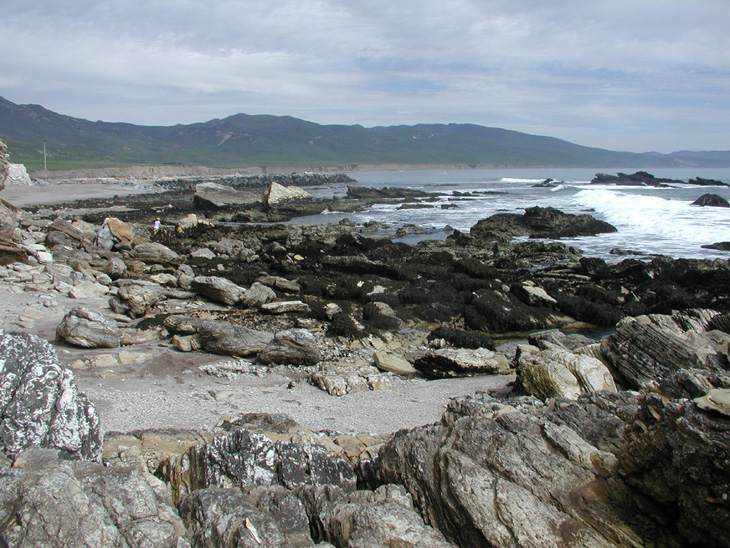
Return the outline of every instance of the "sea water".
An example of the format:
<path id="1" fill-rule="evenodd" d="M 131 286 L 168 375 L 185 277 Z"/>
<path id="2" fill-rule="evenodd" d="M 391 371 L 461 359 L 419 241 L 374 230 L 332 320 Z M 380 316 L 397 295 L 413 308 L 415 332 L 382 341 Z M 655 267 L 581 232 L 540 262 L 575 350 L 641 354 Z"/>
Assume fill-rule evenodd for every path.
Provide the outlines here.
<path id="1" fill-rule="evenodd" d="M 701 195 L 708 193 L 717 194 L 730 201 L 730 187 L 709 187 L 678 184 L 663 188 L 590 184 L 596 173 L 634 173 L 637 169 L 545 169 L 356 172 L 348 174 L 361 186 L 376 187 L 388 186 L 420 190 L 437 194 L 437 199 L 423 203 L 431 207 L 420 209 L 401 209 L 401 203 L 377 204 L 355 213 L 328 213 L 295 219 L 295 223 L 335 223 L 347 217 L 355 223 L 377 222 L 387 226 L 390 232 L 412 224 L 428 234 L 399 238 L 409 243 L 426 238 L 444 238 L 454 230 L 466 232 L 480 220 L 498 213 L 522 214 L 529 206 L 553 207 L 567 213 L 579 214 L 586 213 L 611 224 L 618 229 L 616 233 L 560 240 L 564 243 L 581 249 L 585 255 L 615 261 L 625 258 L 614 250 L 637 252 L 640 256 L 665 255 L 677 258 L 729 258 L 730 253 L 702 248 L 703 245 L 730 240 L 730 208 L 704 207 L 690 205 Z M 657 177 L 686 181 L 691 178 L 714 179 L 730 183 L 730 169 L 669 168 L 661 169 L 644 169 Z M 348 184 L 339 184 L 327 187 L 308 187 L 308 191 L 317 197 L 345 197 Z M 534 186 L 549 177 L 558 184 L 551 188 Z"/>

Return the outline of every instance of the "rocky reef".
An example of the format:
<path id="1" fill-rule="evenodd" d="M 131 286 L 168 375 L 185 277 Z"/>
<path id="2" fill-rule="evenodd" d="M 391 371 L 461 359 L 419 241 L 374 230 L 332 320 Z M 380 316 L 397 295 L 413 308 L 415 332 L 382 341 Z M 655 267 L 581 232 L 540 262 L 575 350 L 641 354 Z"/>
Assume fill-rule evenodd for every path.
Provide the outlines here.
<path id="1" fill-rule="evenodd" d="M 371 200 L 421 200 L 429 196 L 403 196 L 390 189 L 353 191 L 346 199 L 321 202 L 273 181 L 246 188 L 246 200 L 214 206 L 203 202 L 194 188 L 127 200 L 125 209 L 111 209 L 117 202 L 76 204 L 72 214 L 64 207 L 8 211 L 4 221 L 0 284 L 96 304 L 69 307 L 54 331 L 55 345 L 30 334 L 0 331 L 0 540 L 7 546 L 204 546 L 469 547 L 726 546 L 730 544 L 730 466 L 730 266 L 727 261 L 658 258 L 607 263 L 550 239 L 616 230 L 587 215 L 572 216 L 550 208 L 531 207 L 522 215 L 498 215 L 479 221 L 469 232 L 411 245 L 393 242 L 384 227 L 343 222 L 331 225 L 284 224 L 278 220 L 319 206 L 356 208 Z M 215 428 L 102 432 L 94 404 L 76 388 L 73 371 L 61 364 L 55 349 L 114 349 L 119 354 L 141 346 L 174 348 L 178 355 L 219 354 L 230 360 L 201 370 L 200 375 L 257 375 L 282 367 L 335 398 L 360 391 L 389 390 L 395 382 L 417 376 L 435 383 L 464 376 L 502 375 L 510 379 L 501 389 L 453 398 L 438 422 L 395 432 L 355 433 L 308 429 L 285 415 L 248 412 L 223 418 Z M 79 359 L 76 372 L 104 366 Z M 155 231 L 150 220 L 163 212 L 164 226 Z M 219 192 L 241 194 L 231 185 Z"/>

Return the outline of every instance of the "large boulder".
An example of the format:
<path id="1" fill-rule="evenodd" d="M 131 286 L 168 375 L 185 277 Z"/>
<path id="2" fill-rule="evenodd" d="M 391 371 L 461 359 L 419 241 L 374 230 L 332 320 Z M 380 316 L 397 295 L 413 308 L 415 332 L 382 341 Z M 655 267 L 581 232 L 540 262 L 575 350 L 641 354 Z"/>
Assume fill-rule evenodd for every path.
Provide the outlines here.
<path id="1" fill-rule="evenodd" d="M 13 467 L 0 464 L 0 472 L 3 478 L 0 487 L 0 545 L 19 547 L 92 546 L 185 548 L 189 546 L 185 526 L 172 505 L 164 484 L 149 473 L 133 467 L 106 467 L 101 464 L 85 461 L 68 461 L 54 451 L 35 448 L 22 453 L 15 461 Z"/>
<path id="2" fill-rule="evenodd" d="M 691 205 L 701 206 L 718 207 L 730 207 L 730 203 L 726 199 L 721 196 L 717 194 L 711 194 L 707 193 L 709 194 L 704 194 L 695 200 Z"/>
<path id="3" fill-rule="evenodd" d="M 235 188 L 217 183 L 209 182 L 205 182 L 196 184 L 194 199 L 194 204 L 201 209 L 210 210 L 215 210 L 228 207 L 244 208 L 260 205 L 262 201 L 262 193 L 260 189 L 255 190 Z"/>
<path id="4" fill-rule="evenodd" d="M 442 348 L 428 353 L 414 361 L 414 367 L 430 379 L 438 379 L 489 374 L 506 374 L 511 373 L 509 360 L 503 354 L 484 348 L 470 349 Z"/>
<path id="5" fill-rule="evenodd" d="M 275 207 L 282 204 L 296 202 L 308 201 L 312 199 L 312 195 L 306 191 L 296 186 L 285 186 L 273 181 L 270 184 L 269 188 L 265 194 L 264 201 L 268 207 Z"/>
<path id="6" fill-rule="evenodd" d="M 321 359 L 321 354 L 317 346 L 316 339 L 307 329 L 296 328 L 277 332 L 271 342 L 258 353 L 258 361 L 267 364 L 294 365 L 316 365 Z"/>
<path id="7" fill-rule="evenodd" d="M 186 336 L 191 335 L 195 337 L 196 347 L 211 353 L 239 356 L 248 356 L 256 354 L 269 344 L 273 339 L 273 333 L 255 330 L 244 326 L 234 325 L 228 322 L 216 320 L 203 320 L 176 315 L 165 318 L 164 325 L 171 333 Z"/>
<path id="8" fill-rule="evenodd" d="M 87 348 L 112 348 L 120 346 L 121 338 L 116 321 L 106 317 L 101 312 L 83 307 L 74 307 L 64 317 L 62 321 L 56 328 L 56 334 L 57 340 L 62 340 L 72 345 Z"/>
<path id="9" fill-rule="evenodd" d="M 161 243 L 153 242 L 146 242 L 136 245 L 133 249 L 132 256 L 136 259 L 147 262 L 165 262 L 174 261 L 180 257 L 177 253 Z"/>
<path id="10" fill-rule="evenodd" d="M 237 304 L 245 294 L 246 290 L 233 282 L 225 278 L 217 276 L 196 276 L 191 283 L 191 289 L 197 293 L 211 299 L 231 306 Z"/>
<path id="11" fill-rule="evenodd" d="M 123 314 L 127 314 L 133 318 L 144 316 L 148 310 L 160 300 L 165 291 L 161 286 L 153 282 L 144 280 L 123 280 L 119 285 L 117 295 L 110 299 L 110 306 L 116 313 Z"/>
<path id="12" fill-rule="evenodd" d="M 596 391 L 616 391 L 616 387 L 612 376 L 606 365 L 593 356 L 572 352 L 563 346 L 544 341 L 540 348 L 532 346 L 520 346 L 517 358 L 517 376 L 525 392 L 542 399 L 557 397 L 576 398 L 579 394 Z"/>
<path id="13" fill-rule="evenodd" d="M 0 449 L 14 454 L 30 447 L 41 447 L 57 449 L 74 458 L 100 460 L 102 437 L 98 418 L 95 408 L 85 395 L 77 390 L 72 372 L 61 365 L 52 346 L 48 342 L 30 334 L 11 333 L 0 330 Z"/>

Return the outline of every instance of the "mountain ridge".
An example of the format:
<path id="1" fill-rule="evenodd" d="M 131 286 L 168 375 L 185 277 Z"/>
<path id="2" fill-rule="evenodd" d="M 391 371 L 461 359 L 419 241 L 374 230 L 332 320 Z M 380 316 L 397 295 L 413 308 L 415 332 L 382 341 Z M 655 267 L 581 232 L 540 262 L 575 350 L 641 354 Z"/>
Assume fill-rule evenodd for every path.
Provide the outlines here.
<path id="1" fill-rule="evenodd" d="M 10 148 L 12 162 L 23 163 L 30 171 L 43 168 L 43 148 L 45 143 L 48 169 L 60 169 L 141 165 L 176 165 L 221 168 L 308 166 L 315 170 L 335 165 L 353 169 L 360 165 L 462 165 L 473 167 L 716 167 L 730 165 L 730 151 L 682 151 L 670 154 L 626 152 L 587 147 L 556 138 L 473 124 L 428 124 L 364 127 L 360 125 L 323 125 L 289 116 L 237 114 L 204 122 L 166 126 L 145 126 L 119 122 L 90 121 L 53 112 L 40 105 L 18 105 L 0 97 L 0 136 Z"/>

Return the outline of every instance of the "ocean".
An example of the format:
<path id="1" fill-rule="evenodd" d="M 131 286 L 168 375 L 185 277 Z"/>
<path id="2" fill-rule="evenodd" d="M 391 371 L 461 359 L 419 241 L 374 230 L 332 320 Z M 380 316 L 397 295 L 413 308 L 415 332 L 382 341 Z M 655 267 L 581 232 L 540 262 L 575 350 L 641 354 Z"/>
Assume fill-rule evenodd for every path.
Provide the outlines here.
<path id="1" fill-rule="evenodd" d="M 416 171 L 389 171 L 348 173 L 361 186 L 378 187 L 393 186 L 443 194 L 434 202 L 426 202 L 434 207 L 422 209 L 400 209 L 400 204 L 379 204 L 359 212 L 346 214 L 333 212 L 295 219 L 294 223 L 335 223 L 347 217 L 355 223 L 374 221 L 387 226 L 391 231 L 414 224 L 428 234 L 405 236 L 396 240 L 412 243 L 424 238 L 446 238 L 454 229 L 467 233 L 476 222 L 497 213 L 524 213 L 525 208 L 534 206 L 553 207 L 567 213 L 587 213 L 612 224 L 618 229 L 618 233 L 559 240 L 567 245 L 581 249 L 585 256 L 602 258 L 613 263 L 627 257 L 610 253 L 615 249 L 637 252 L 647 256 L 659 254 L 679 258 L 713 258 L 728 259 L 730 252 L 702 249 L 701 245 L 730 240 L 730 208 L 702 207 L 689 205 L 700 196 L 707 193 L 717 194 L 730 201 L 730 188 L 677 185 L 671 188 L 635 187 L 589 184 L 597 172 L 613 174 L 618 172 L 633 173 L 639 169 L 543 169 Z M 730 169 L 685 168 L 657 169 L 643 169 L 657 177 L 686 181 L 691 178 L 714 179 L 730 183 Z M 346 196 L 347 184 L 324 187 L 307 187 L 307 191 L 318 197 Z M 538 188 L 533 185 L 550 177 L 560 184 L 553 188 Z"/>

